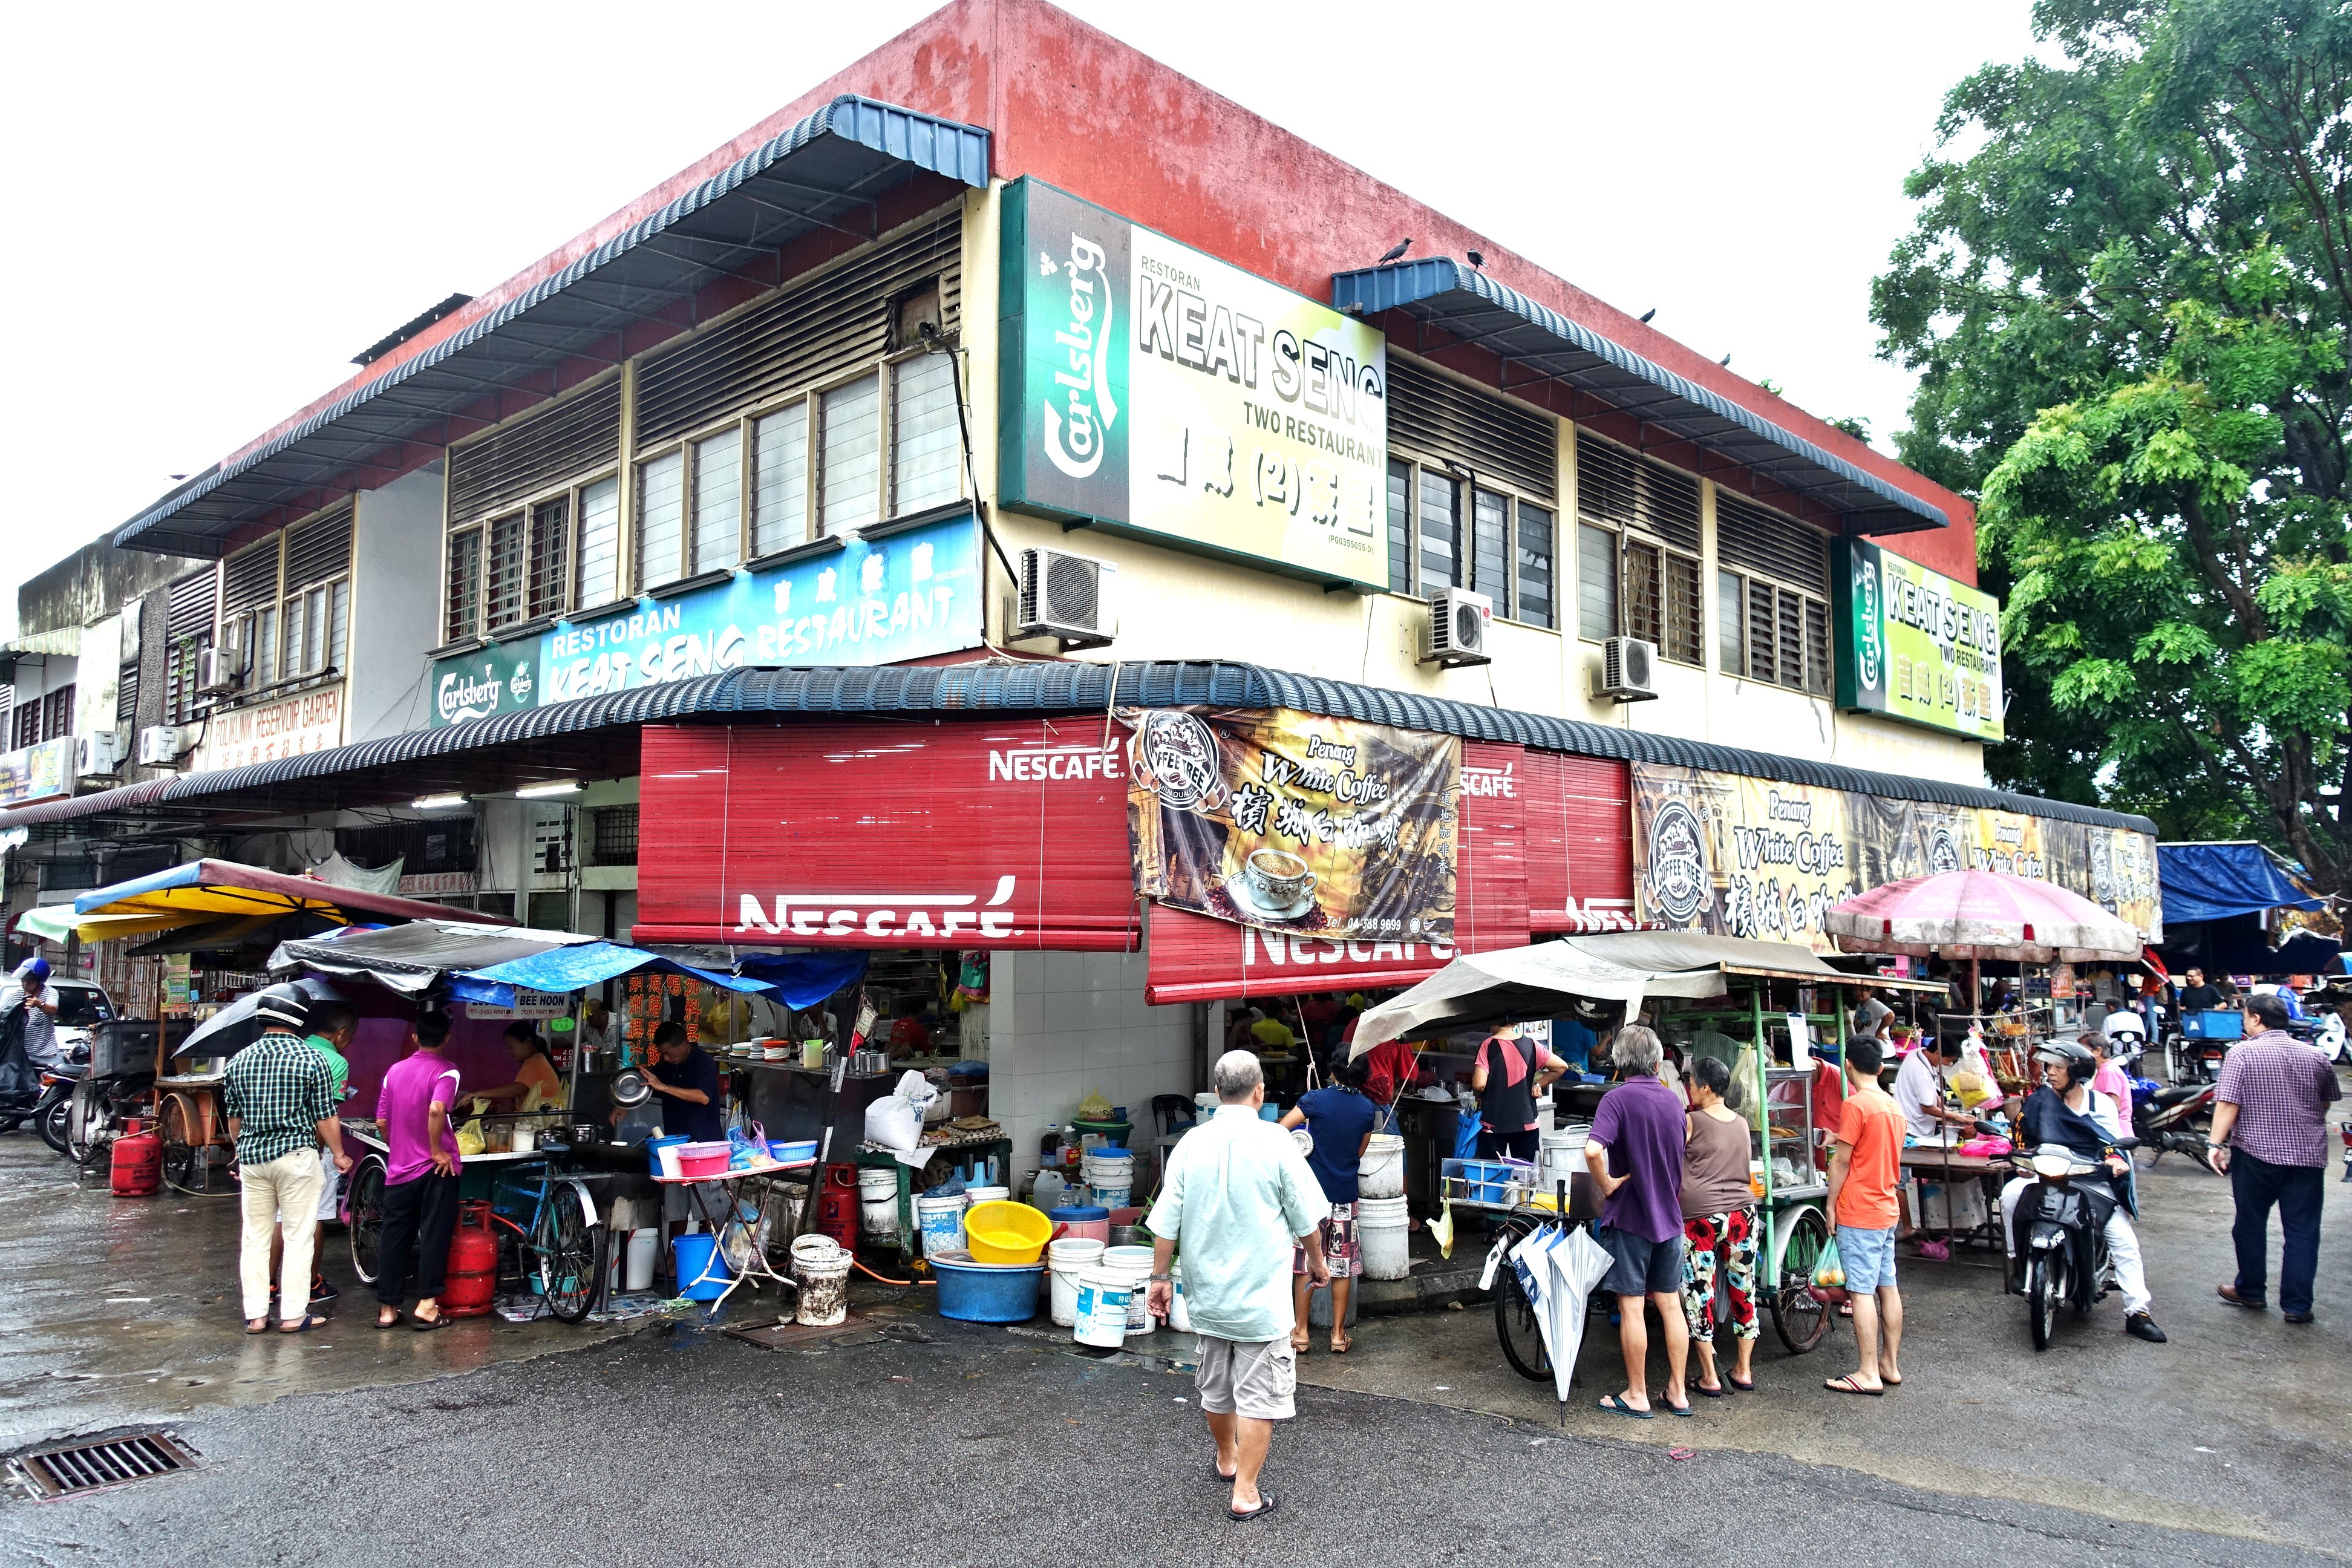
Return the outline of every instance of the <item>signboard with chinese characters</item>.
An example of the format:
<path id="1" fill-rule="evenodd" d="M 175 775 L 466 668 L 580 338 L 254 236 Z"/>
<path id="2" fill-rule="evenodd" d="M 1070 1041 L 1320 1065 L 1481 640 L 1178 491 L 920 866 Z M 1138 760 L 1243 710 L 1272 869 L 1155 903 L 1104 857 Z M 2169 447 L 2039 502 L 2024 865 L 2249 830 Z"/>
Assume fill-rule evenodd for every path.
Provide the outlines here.
<path id="1" fill-rule="evenodd" d="M 643 599 L 435 663 L 432 674 L 434 727 L 528 708 L 676 681 L 739 667 L 869 666 L 897 663 L 976 647 L 982 644 L 982 583 L 977 523 L 967 512 L 873 540 L 852 537 L 837 550 L 729 577 L 667 597 Z"/>
<path id="2" fill-rule="evenodd" d="M 1260 563 L 1318 581 L 1385 588 L 1386 338 L 1358 321 L 1027 177 L 1006 188 L 1001 258 L 1005 321 L 1000 482 L 1003 504 L 1125 531 L 1184 549 Z"/>
<path id="3" fill-rule="evenodd" d="M 1838 705 L 1994 742 L 2002 740 L 2005 695 L 2001 679 L 2000 605 L 1995 597 L 1895 555 L 1865 540 L 1840 541 L 1834 591 L 1842 647 L 1835 661 Z"/>
<path id="4" fill-rule="evenodd" d="M 194 752 L 193 770 L 198 772 L 237 767 L 340 746 L 343 739 L 344 688 L 338 682 L 253 706 L 215 712 L 203 725 L 204 733 Z"/>

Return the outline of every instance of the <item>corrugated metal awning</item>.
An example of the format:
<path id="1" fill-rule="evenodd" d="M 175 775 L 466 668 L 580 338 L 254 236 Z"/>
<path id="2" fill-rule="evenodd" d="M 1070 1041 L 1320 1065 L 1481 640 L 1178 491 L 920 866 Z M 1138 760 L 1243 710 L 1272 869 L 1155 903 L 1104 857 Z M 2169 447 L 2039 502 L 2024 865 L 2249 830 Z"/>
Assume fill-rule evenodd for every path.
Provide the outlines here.
<path id="1" fill-rule="evenodd" d="M 56 657 L 79 657 L 84 628 L 79 626 L 69 626 L 20 636 L 0 646 L 0 652 Z"/>
<path id="2" fill-rule="evenodd" d="M 978 189 L 987 186 L 990 143 L 987 131 L 845 94 L 553 275 L 265 444 L 174 490 L 115 532 L 116 546 L 207 558 L 218 556 L 231 530 L 336 479 L 386 447 L 410 439 L 446 446 L 446 421 L 499 388 L 528 383 L 544 390 L 550 372 L 721 276 L 771 259 L 780 246 L 815 227 L 868 230 L 877 196 L 926 171 Z"/>
<path id="3" fill-rule="evenodd" d="M 1883 534 L 1948 526 L 1944 510 L 1861 468 L 1747 408 L 1664 367 L 1451 258 L 1440 257 L 1334 275 L 1333 305 L 1368 317 L 1395 310 L 1523 366 L 1592 394 L 1625 414 L 1721 456 L 1838 512 L 1848 534 Z"/>
<path id="4" fill-rule="evenodd" d="M 0 830 L 118 811 L 130 806 L 210 803 L 205 809 L 256 818 L 397 802 L 445 791 L 490 795 L 548 780 L 623 778 L 637 773 L 637 728 L 647 723 L 838 716 L 1103 712 L 1114 706 L 1289 709 L 1558 752 L 1684 766 L 1963 807 L 1984 807 L 2153 834 L 2148 819 L 1970 785 L 1881 773 L 1221 661 L 1121 663 L 992 661 L 945 666 L 738 669 L 229 769 L 181 776 L 0 813 Z"/>

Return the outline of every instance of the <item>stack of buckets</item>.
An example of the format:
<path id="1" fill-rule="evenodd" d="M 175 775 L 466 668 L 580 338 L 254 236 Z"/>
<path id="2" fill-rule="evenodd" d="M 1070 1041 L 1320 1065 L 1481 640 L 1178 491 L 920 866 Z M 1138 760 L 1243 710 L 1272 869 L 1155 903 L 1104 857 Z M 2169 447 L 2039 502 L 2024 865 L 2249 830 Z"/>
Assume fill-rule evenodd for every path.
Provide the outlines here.
<path id="1" fill-rule="evenodd" d="M 1128 1335 L 1149 1332 L 1151 1325 L 1148 1310 L 1148 1286 L 1152 1268 L 1153 1248 L 1143 1247 L 1103 1247 L 1091 1265 L 1079 1269 L 1072 1307 L 1072 1323 L 1076 1342 L 1097 1348 L 1118 1349 Z M 1058 1312 L 1061 1288 L 1059 1274 L 1061 1265 L 1056 1261 L 1055 1307 Z"/>
<path id="2" fill-rule="evenodd" d="M 1360 1163 L 1360 1199 L 1357 1209 L 1357 1225 L 1365 1278 L 1397 1281 L 1408 1278 L 1410 1270 L 1408 1200 L 1402 1195 L 1404 1177 L 1403 1140 L 1399 1134 L 1373 1133 Z"/>
<path id="3" fill-rule="evenodd" d="M 1135 1157 L 1129 1150 L 1112 1146 L 1085 1150 L 1082 1160 L 1082 1175 L 1094 1205 L 1112 1210 L 1129 1206 L 1132 1194 Z"/>

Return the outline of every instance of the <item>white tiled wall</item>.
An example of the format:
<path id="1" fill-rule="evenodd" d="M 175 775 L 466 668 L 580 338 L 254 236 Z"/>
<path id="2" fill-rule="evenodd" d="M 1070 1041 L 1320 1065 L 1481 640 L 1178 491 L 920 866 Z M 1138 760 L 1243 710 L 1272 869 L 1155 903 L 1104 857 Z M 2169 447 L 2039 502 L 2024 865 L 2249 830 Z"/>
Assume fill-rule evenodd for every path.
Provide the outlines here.
<path id="1" fill-rule="evenodd" d="M 1143 1001 L 1146 953 L 999 952 L 992 959 L 990 1015 L 991 1110 L 1013 1142 L 1016 1172 L 1035 1170 L 1040 1136 L 1050 1127 L 1073 1117 L 1080 1101 L 1097 1088 L 1114 1106 L 1125 1106 L 1136 1126 L 1134 1143 L 1148 1150 L 1152 1134 L 1150 1099 L 1160 1093 L 1192 1094 L 1194 1006 L 1185 1005 L 1154 1007 Z"/>

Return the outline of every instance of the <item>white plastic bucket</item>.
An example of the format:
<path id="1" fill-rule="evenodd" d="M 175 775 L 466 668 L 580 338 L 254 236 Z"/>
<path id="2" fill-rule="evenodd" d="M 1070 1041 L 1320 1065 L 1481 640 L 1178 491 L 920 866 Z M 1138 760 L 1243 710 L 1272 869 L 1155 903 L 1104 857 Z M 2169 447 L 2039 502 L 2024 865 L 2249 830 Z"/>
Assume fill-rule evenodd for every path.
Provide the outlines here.
<path id="1" fill-rule="evenodd" d="M 962 1220 L 966 1201 L 963 1194 L 944 1195 L 920 1194 L 914 1204 L 923 1254 L 928 1258 L 945 1252 L 964 1250 L 966 1246 Z"/>
<path id="2" fill-rule="evenodd" d="M 1072 1267 L 1092 1268 L 1099 1266 L 1107 1244 L 1096 1238 L 1085 1237 L 1064 1237 L 1048 1243 L 1047 1257 L 1050 1264 L 1066 1264 Z"/>
<path id="3" fill-rule="evenodd" d="M 1148 1333 L 1152 1330 L 1148 1300 L 1150 1278 L 1152 1271 L 1153 1248 L 1142 1247 L 1114 1247 L 1106 1248 L 1101 1258 L 1098 1272 L 1126 1280 L 1131 1289 L 1126 1331 L 1130 1334 Z"/>
<path id="4" fill-rule="evenodd" d="M 629 1232 L 625 1251 L 625 1289 L 631 1291 L 646 1290 L 652 1286 L 659 1255 L 659 1232 L 657 1227 L 646 1227 Z"/>
<path id="5" fill-rule="evenodd" d="M 966 1194 L 970 1205 L 974 1206 L 986 1202 L 1009 1200 L 1011 1194 L 1009 1186 L 971 1186 Z"/>
<path id="6" fill-rule="evenodd" d="M 1408 1201 L 1402 1197 L 1360 1199 L 1358 1205 L 1356 1221 L 1365 1278 L 1398 1281 L 1408 1278 L 1410 1267 Z"/>
<path id="7" fill-rule="evenodd" d="M 1074 1304 L 1074 1338 L 1076 1342 L 1097 1348 L 1118 1349 L 1123 1344 L 1128 1329 L 1133 1289 L 1127 1278 L 1105 1271 L 1089 1269 L 1079 1280 Z"/>
<path id="8" fill-rule="evenodd" d="M 1074 1327 L 1077 1291 L 1084 1275 L 1098 1270 L 1105 1244 L 1091 1237 L 1066 1237 L 1049 1242 L 1047 1252 L 1052 1322 L 1062 1327 Z"/>
<path id="9" fill-rule="evenodd" d="M 1185 1299 L 1181 1260 L 1171 1265 L 1171 1310 L 1167 1324 L 1171 1331 L 1179 1332 L 1191 1332 L 1192 1329 L 1188 1306 Z"/>
<path id="10" fill-rule="evenodd" d="M 797 1237 L 793 1244 L 791 1271 L 800 1289 L 795 1321 L 804 1326 L 831 1326 L 844 1322 L 846 1313 L 846 1280 L 853 1255 L 828 1236 L 809 1235 Z"/>
<path id="11" fill-rule="evenodd" d="M 1087 1189 L 1094 1205 L 1106 1209 L 1120 1209 L 1129 1205 L 1132 1190 L 1131 1185 L 1125 1182 L 1115 1185 L 1089 1184 Z"/>
<path id="12" fill-rule="evenodd" d="M 899 1176 L 897 1169 L 861 1169 L 858 1177 L 860 1203 L 860 1234 L 867 1238 L 895 1243 L 898 1237 L 898 1192 Z"/>
<path id="13" fill-rule="evenodd" d="M 1370 1137 L 1360 1163 L 1359 1173 L 1360 1198 L 1391 1199 L 1402 1194 L 1404 1181 L 1404 1141 L 1401 1134 L 1375 1132 Z"/>

